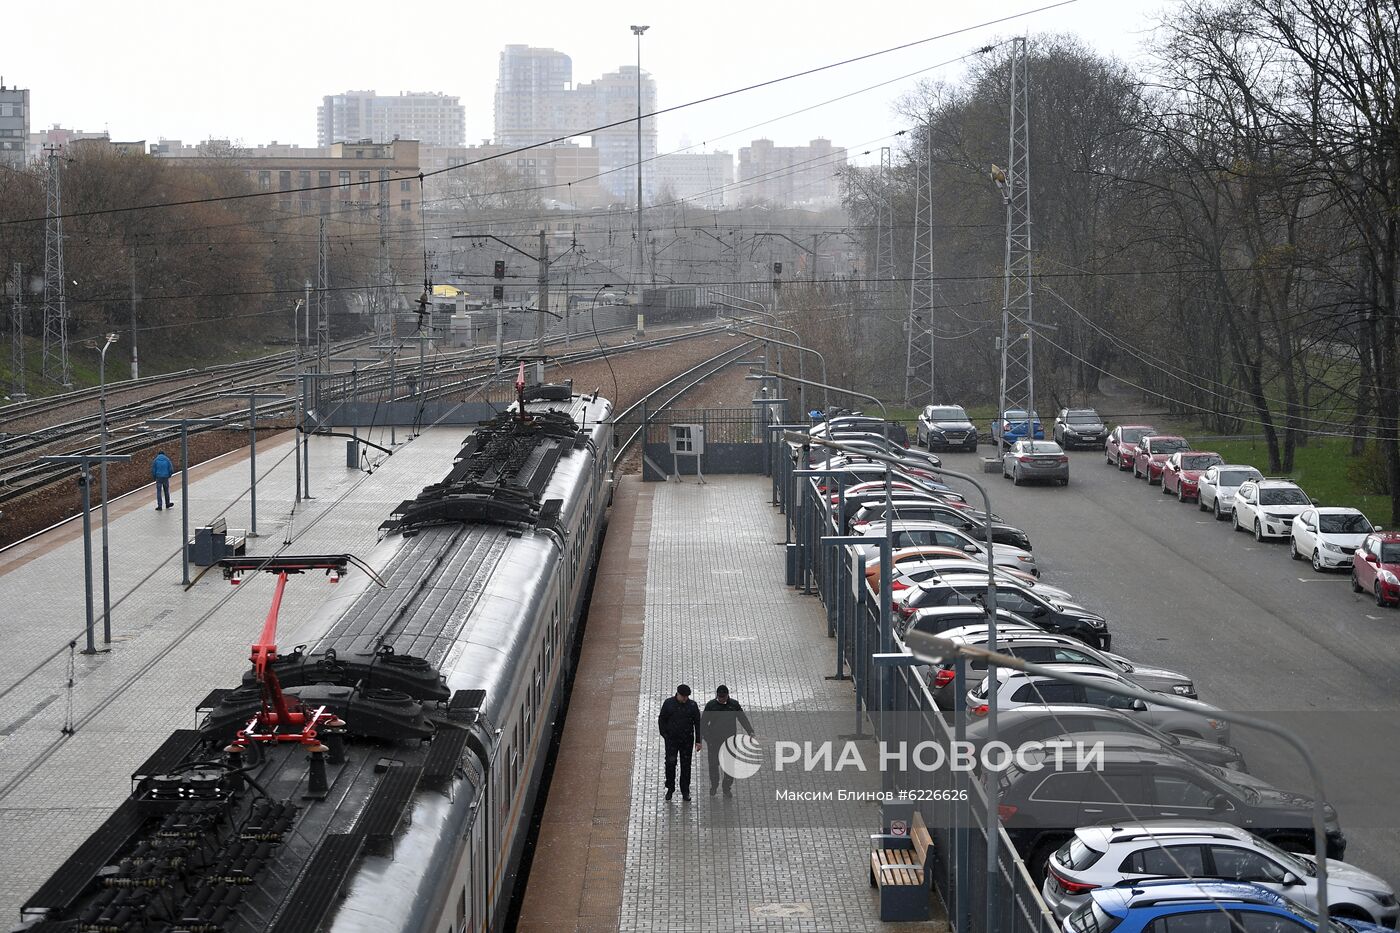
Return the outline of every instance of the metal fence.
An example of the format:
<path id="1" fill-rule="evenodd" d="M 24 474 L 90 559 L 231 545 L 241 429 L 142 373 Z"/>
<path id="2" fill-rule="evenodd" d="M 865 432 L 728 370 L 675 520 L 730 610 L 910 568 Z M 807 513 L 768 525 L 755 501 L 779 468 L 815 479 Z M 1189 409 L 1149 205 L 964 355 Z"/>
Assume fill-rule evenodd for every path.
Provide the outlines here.
<path id="1" fill-rule="evenodd" d="M 933 742 L 947 753 L 958 736 L 957 718 L 939 711 L 917 667 L 876 665 L 871 656 L 883 650 L 904 650 L 896 635 L 881 631 L 878 601 L 865 584 L 863 564 L 850 546 L 823 542 L 822 538 L 844 534 L 831 507 L 831 493 L 818 491 L 818 479 L 796 474 L 795 449 L 781 439 L 785 425 L 769 425 L 768 449 L 773 502 L 784 515 L 788 548 L 787 583 L 820 596 L 826 608 L 828 633 L 834 640 L 833 675 L 853 680 L 853 714 L 858 728 L 867 720 L 878 738 L 887 744 Z M 887 771 L 890 789 L 910 793 L 934 837 L 934 881 L 956 933 L 1057 933 L 1060 929 L 999 822 L 991 830 L 999 834 L 995 872 L 987 871 L 987 798 L 981 785 L 967 773 L 949 769 L 919 770 Z M 960 698 L 966 692 L 959 680 L 954 691 Z"/>

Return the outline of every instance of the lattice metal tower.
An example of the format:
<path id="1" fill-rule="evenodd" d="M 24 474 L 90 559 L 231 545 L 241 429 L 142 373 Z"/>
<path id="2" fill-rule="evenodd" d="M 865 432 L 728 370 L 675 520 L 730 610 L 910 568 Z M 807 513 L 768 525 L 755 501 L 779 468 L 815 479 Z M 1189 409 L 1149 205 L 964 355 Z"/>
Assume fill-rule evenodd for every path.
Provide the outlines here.
<path id="1" fill-rule="evenodd" d="M 328 261 L 325 216 L 319 219 L 317 255 L 316 304 L 318 344 L 317 348 L 318 366 L 323 373 L 330 373 L 329 304 Z"/>
<path id="2" fill-rule="evenodd" d="M 23 299 L 24 285 L 22 265 L 18 262 L 13 265 L 11 277 L 12 302 L 10 310 L 11 360 L 12 386 L 10 395 L 12 400 L 18 401 L 26 398 L 24 364 L 23 329 Z"/>
<path id="3" fill-rule="evenodd" d="M 882 146 L 880 154 L 880 167 L 876 185 L 877 209 L 877 235 L 874 277 L 874 288 L 878 313 L 883 314 L 890 309 L 892 302 L 892 286 L 895 277 L 893 207 L 891 165 L 891 148 Z"/>
<path id="4" fill-rule="evenodd" d="M 58 146 L 48 146 L 45 150 L 48 154 L 46 181 L 45 263 L 43 303 L 42 375 L 68 389 L 72 386 L 71 368 L 69 363 L 63 249 L 61 186 L 61 160 Z"/>
<path id="5" fill-rule="evenodd" d="M 909 313 L 906 325 L 907 347 L 904 397 L 906 406 L 922 405 L 933 401 L 935 376 L 935 339 L 933 329 L 932 194 L 932 127 L 926 125 L 923 153 L 916 147 L 912 160 L 915 171 Z"/>
<path id="6" fill-rule="evenodd" d="M 1033 275 L 1032 264 L 1028 90 L 1029 80 L 1027 40 L 1023 37 L 1015 40 L 1016 49 L 1010 60 L 1010 107 L 1008 165 L 1004 173 L 994 168 L 993 179 L 1002 193 L 1006 207 L 1006 225 L 1004 299 L 1001 345 L 1000 411 L 1019 408 L 1034 412 L 1034 362 Z"/>

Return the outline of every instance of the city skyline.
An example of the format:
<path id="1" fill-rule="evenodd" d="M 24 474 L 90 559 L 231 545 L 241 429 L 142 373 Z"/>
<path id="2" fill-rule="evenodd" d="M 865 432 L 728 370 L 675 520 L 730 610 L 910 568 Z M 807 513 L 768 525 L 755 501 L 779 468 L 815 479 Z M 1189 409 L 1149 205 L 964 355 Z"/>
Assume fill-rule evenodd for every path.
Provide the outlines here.
<path id="1" fill-rule="evenodd" d="M 662 108 L 890 47 L 898 42 L 941 34 L 1036 8 L 1040 3 L 993 0 L 974 12 L 952 4 L 887 3 L 878 19 L 848 16 L 833 4 L 815 3 L 798 19 L 778 9 L 747 9 L 744 27 L 677 9 L 619 3 L 599 16 L 547 0 L 526 24 L 509 12 L 473 9 L 471 50 L 465 56 L 425 54 L 410 60 L 348 53 L 379 14 L 367 4 L 309 4 L 301 11 L 322 37 L 309 51 L 288 57 L 270 43 L 259 18 L 229 19 L 162 0 L 147 0 L 143 17 L 95 3 L 77 2 L 82 29 L 73 29 L 74 11 L 39 7 L 11 25 L 16 35 L 3 72 L 6 84 L 32 89 L 30 130 L 52 126 L 108 132 L 115 138 L 229 139 L 248 143 L 316 144 L 315 106 L 325 97 L 352 88 L 373 88 L 384 96 L 423 88 L 459 97 L 465 112 L 465 140 L 472 144 L 494 136 L 493 102 L 498 53 L 509 43 L 556 48 L 572 57 L 576 75 L 603 75 L 635 62 L 635 41 L 626 24 L 647 22 L 652 28 L 642 40 L 642 69 L 656 78 Z M 731 150 L 760 135 L 787 146 L 824 136 L 852 148 L 852 162 L 870 161 L 860 153 L 904 128 L 893 103 L 920 79 L 955 78 L 961 65 L 934 67 L 995 39 L 1027 31 L 1078 32 L 1094 47 L 1131 58 L 1153 11 L 1146 5 L 1082 0 L 1072 4 L 659 117 L 659 152 Z M 102 59 L 121 47 L 123 68 L 112 70 L 96 89 L 72 70 L 54 67 L 44 34 L 64 34 L 64 56 L 77 60 Z M 444 4 L 417 3 L 395 13 L 457 22 Z M 218 59 L 243 67 L 231 70 L 208 65 Z M 845 101 L 823 103 L 856 91 Z"/>

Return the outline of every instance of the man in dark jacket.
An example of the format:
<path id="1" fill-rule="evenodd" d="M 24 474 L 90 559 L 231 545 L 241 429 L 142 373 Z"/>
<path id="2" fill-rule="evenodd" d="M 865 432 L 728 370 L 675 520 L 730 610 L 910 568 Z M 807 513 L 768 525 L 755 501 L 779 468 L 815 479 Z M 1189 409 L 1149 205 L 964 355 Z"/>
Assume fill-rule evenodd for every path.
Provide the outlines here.
<path id="1" fill-rule="evenodd" d="M 697 703 L 690 700 L 691 688 L 684 683 L 677 687 L 675 695 L 666 699 L 662 705 L 658 719 L 659 732 L 665 741 L 665 772 L 666 800 L 671 800 L 675 789 L 677 760 L 680 764 L 680 784 L 683 801 L 690 801 L 690 782 L 693 740 L 693 751 L 701 749 L 701 714 Z"/>
<path id="2" fill-rule="evenodd" d="M 172 507 L 169 484 L 174 471 L 174 464 L 164 451 L 159 451 L 152 462 L 152 474 L 156 487 L 156 511 Z"/>
<path id="3" fill-rule="evenodd" d="M 711 797 L 716 794 L 720 785 L 720 751 L 726 741 L 736 735 L 738 726 L 742 725 L 747 734 L 751 737 L 755 734 L 752 726 L 738 701 L 730 697 L 727 686 L 721 685 L 716 688 L 715 698 L 706 703 L 702 716 L 702 729 L 704 740 L 708 745 L 708 759 Z M 731 797 L 734 778 L 726 773 L 723 777 L 724 797 Z"/>

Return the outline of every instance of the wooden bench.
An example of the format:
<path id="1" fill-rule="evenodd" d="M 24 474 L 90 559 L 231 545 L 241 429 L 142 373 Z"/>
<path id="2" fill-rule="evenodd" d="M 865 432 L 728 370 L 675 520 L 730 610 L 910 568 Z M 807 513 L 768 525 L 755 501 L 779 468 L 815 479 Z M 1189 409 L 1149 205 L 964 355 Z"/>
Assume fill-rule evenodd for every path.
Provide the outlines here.
<path id="1" fill-rule="evenodd" d="M 929 920 L 932 883 L 932 837 L 921 815 L 916 811 L 911 822 L 910 835 L 871 834 L 870 885 L 879 889 L 881 922 Z"/>

